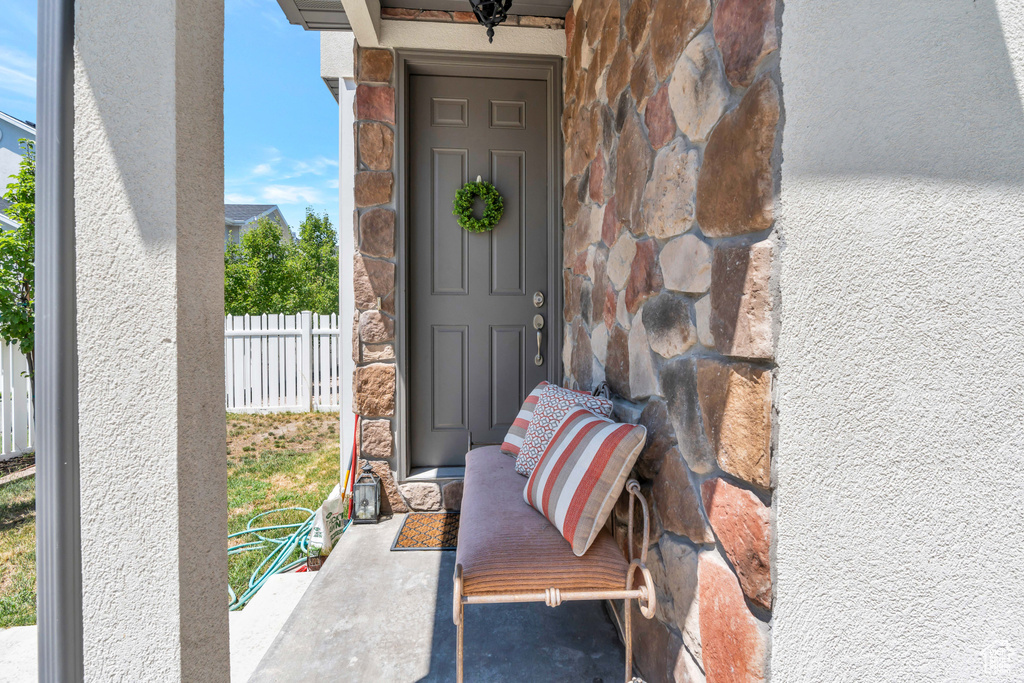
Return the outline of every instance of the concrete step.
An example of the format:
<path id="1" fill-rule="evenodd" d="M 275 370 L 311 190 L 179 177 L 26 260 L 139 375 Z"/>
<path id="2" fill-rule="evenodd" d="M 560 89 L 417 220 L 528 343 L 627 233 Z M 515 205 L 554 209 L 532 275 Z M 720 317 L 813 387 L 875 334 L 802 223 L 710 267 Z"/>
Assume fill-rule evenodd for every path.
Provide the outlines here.
<path id="1" fill-rule="evenodd" d="M 231 664 L 231 678 L 233 683 L 244 683 L 248 680 L 310 584 L 317 575 L 312 572 L 273 575 L 242 611 L 229 613 Z M 26 626 L 0 630 L 0 683 L 34 683 L 37 679 L 37 626 Z"/>
<path id="2" fill-rule="evenodd" d="M 37 626 L 24 626 L 0 630 L 0 683 L 33 683 L 38 680 L 37 655 Z"/>
<path id="3" fill-rule="evenodd" d="M 241 611 L 232 612 L 229 617 L 231 661 L 231 678 L 233 683 L 245 683 L 249 678 L 316 575 L 315 571 L 299 573 L 278 574 L 270 577 L 260 590 Z"/>

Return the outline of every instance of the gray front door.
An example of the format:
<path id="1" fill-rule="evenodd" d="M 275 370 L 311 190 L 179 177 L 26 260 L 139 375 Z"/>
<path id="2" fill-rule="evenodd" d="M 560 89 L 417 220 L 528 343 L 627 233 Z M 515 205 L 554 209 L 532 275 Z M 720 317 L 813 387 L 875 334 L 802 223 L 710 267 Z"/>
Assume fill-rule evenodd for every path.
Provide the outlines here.
<path id="1" fill-rule="evenodd" d="M 551 323 L 548 313 L 548 165 L 546 84 L 541 81 L 411 75 L 409 81 L 408 259 L 409 263 L 409 453 L 411 468 L 463 466 L 466 450 L 477 445 L 501 443 L 524 399 L 558 359 L 548 358 L 547 343 Z M 477 176 L 494 184 L 503 197 L 504 216 L 491 232 L 477 235 L 461 229 L 451 211 L 456 189 Z M 537 313 L 545 317 L 543 365 L 536 365 L 537 335 L 532 322 Z M 539 309 L 533 301 L 537 291 L 545 298 Z"/>

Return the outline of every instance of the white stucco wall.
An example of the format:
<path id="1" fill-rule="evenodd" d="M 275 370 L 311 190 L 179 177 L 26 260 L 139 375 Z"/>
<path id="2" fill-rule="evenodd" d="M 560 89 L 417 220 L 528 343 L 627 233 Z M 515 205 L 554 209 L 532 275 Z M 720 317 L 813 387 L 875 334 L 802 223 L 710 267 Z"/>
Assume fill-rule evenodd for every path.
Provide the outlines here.
<path id="1" fill-rule="evenodd" d="M 211 0 L 141 3 L 130 0 L 86 0 L 76 3 L 75 116 L 75 167 L 84 647 L 86 681 L 228 681 L 226 482 L 223 347 L 223 1 Z"/>
<path id="2" fill-rule="evenodd" d="M 355 77 L 355 56 L 354 47 L 355 39 L 351 31 L 320 31 L 319 35 L 320 39 L 320 61 L 321 77 L 325 79 L 351 79 Z"/>
<path id="3" fill-rule="evenodd" d="M 778 348 L 778 441 L 775 461 L 777 532 L 772 681 L 785 683 L 831 681 L 1024 681 L 1024 362 L 1024 107 L 1024 6 L 1005 0 L 790 0 L 785 3 L 781 51 L 785 117 L 778 229 L 781 239 L 781 329 Z"/>

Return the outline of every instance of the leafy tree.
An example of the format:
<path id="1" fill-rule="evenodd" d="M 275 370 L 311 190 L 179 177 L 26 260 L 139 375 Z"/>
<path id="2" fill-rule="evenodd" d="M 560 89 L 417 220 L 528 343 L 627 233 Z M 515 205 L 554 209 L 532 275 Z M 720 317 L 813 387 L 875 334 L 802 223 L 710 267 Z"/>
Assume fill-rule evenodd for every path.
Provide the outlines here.
<path id="1" fill-rule="evenodd" d="M 35 152 L 33 140 L 20 139 L 20 143 L 25 150 L 18 173 L 10 177 L 15 181 L 7 185 L 7 190 L 3 197 L 10 205 L 4 210 L 8 216 L 19 223 L 18 227 L 0 232 L 0 338 L 9 343 L 17 343 L 27 360 L 29 377 L 34 377 L 34 287 Z"/>
<path id="2" fill-rule="evenodd" d="M 270 218 L 258 219 L 257 224 L 243 235 L 239 244 L 229 244 L 225 254 L 225 312 L 231 315 L 293 314 L 305 310 L 323 314 L 338 312 L 338 262 L 336 234 L 326 214 L 320 216 L 307 208 L 306 219 L 301 223 L 299 241 L 290 244 L 282 242 L 282 228 Z"/>
<path id="3" fill-rule="evenodd" d="M 300 227 L 299 240 L 295 248 L 294 261 L 298 286 L 298 310 L 309 310 L 315 313 L 326 314 L 339 312 L 339 267 L 337 247 L 337 236 L 327 214 L 317 215 L 311 208 L 307 208 L 306 216 Z"/>
<path id="4" fill-rule="evenodd" d="M 239 244 L 229 244 L 225 254 L 225 312 L 232 315 L 258 315 L 266 313 L 294 313 L 296 283 L 294 268 L 290 261 L 289 245 L 282 242 L 282 229 L 275 221 L 265 217 L 259 219 L 254 227 L 243 234 Z"/>

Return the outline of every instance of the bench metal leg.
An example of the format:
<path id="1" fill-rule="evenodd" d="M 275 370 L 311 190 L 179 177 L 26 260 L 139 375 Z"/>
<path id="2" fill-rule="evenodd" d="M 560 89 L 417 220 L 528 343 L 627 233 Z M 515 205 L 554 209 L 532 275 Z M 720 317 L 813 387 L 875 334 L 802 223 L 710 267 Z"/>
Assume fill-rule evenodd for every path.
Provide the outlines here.
<path id="1" fill-rule="evenodd" d="M 457 683 L 463 683 L 463 663 L 464 641 L 464 607 L 462 597 L 462 569 L 461 565 L 456 565 L 453 580 L 453 620 L 457 628 L 457 650 L 456 655 Z"/>
<path id="2" fill-rule="evenodd" d="M 625 651 L 625 683 L 631 683 L 633 678 L 632 673 L 632 637 L 631 600 L 627 598 L 624 601 L 624 629 Z"/>
<path id="3" fill-rule="evenodd" d="M 464 624 L 460 621 L 457 627 L 457 683 L 463 683 L 463 650 L 464 628 Z"/>

